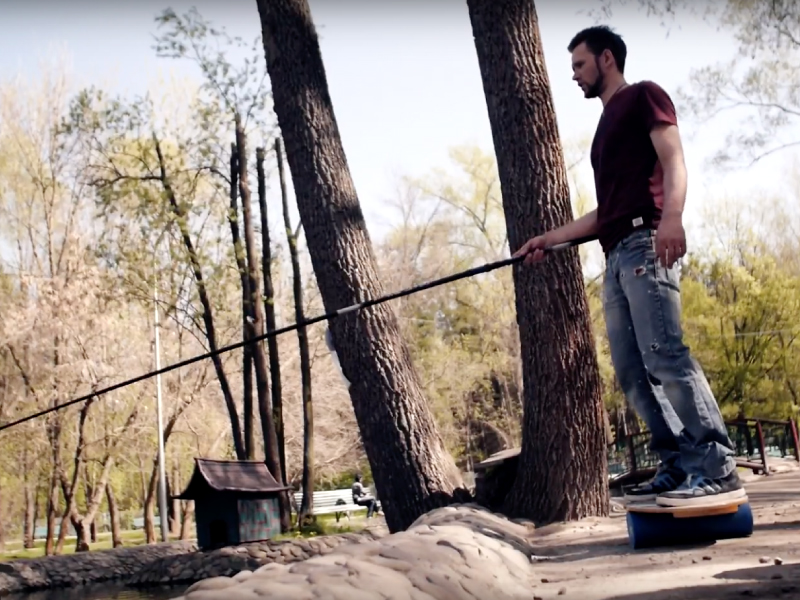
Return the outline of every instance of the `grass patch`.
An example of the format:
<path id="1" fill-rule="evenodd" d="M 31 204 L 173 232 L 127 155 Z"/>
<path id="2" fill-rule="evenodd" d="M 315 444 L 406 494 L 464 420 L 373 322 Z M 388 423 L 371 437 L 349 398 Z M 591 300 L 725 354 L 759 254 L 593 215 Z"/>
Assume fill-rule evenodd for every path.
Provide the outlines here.
<path id="1" fill-rule="evenodd" d="M 282 534 L 274 538 L 278 541 L 303 538 L 309 538 L 346 533 L 358 532 L 362 530 L 365 525 L 345 520 L 336 523 L 334 515 L 319 515 L 315 517 L 313 522 L 298 527 L 293 517 L 293 529 L 285 534 Z"/>
<path id="2" fill-rule="evenodd" d="M 33 548 L 25 549 L 22 542 L 18 540 L 6 542 L 6 551 L 0 554 L 0 560 L 5 561 L 20 559 L 37 558 L 45 556 L 45 539 L 36 539 Z M 125 547 L 145 545 L 145 534 L 143 530 L 121 531 L 120 536 Z M 113 548 L 111 532 L 97 534 L 97 542 L 90 544 L 90 551 L 109 549 Z M 68 536 L 65 541 L 63 554 L 71 554 L 75 553 L 76 540 L 75 536 Z"/>
<path id="3" fill-rule="evenodd" d="M 313 522 L 297 529 L 293 514 L 293 529 L 285 534 L 281 534 L 275 537 L 275 541 L 280 541 L 356 532 L 361 531 L 365 525 L 365 521 L 356 517 L 350 521 L 344 518 L 340 522 L 336 521 L 334 515 L 318 515 Z M 37 558 L 45 556 L 45 539 L 36 539 L 33 548 L 25 549 L 21 540 L 7 541 L 5 552 L 0 553 L 0 561 Z M 146 543 L 144 530 L 130 530 L 119 533 L 124 547 L 140 546 Z M 111 532 L 97 534 L 97 542 L 90 544 L 90 551 L 105 550 L 112 548 Z M 76 540 L 75 536 L 68 536 L 65 541 L 63 554 L 73 554 L 75 550 Z"/>

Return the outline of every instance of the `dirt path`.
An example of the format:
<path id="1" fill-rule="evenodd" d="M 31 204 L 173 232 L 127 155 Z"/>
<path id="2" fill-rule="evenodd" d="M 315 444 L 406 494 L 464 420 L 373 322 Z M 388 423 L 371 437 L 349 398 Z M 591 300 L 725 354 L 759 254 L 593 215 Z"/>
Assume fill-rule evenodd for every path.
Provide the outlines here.
<path id="1" fill-rule="evenodd" d="M 581 600 L 637 600 L 698 599 L 721 600 L 748 598 L 800 598 L 800 470 L 766 477 L 750 478 L 746 485 L 754 513 L 755 529 L 753 536 L 745 539 L 727 540 L 702 546 L 633 551 L 629 548 L 624 511 L 615 512 L 609 519 L 588 519 L 576 524 L 548 526 L 537 531 L 534 540 L 542 559 L 535 563 L 534 597 L 546 600 L 558 598 Z"/>

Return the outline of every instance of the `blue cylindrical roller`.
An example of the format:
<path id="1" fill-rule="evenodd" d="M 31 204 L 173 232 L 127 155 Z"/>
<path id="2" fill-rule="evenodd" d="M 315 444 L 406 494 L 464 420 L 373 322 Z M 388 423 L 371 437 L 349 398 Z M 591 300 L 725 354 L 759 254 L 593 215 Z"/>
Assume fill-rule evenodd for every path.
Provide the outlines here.
<path id="1" fill-rule="evenodd" d="M 749 503 L 743 503 L 735 513 L 684 518 L 676 518 L 670 512 L 659 513 L 627 512 L 627 526 L 630 545 L 634 549 L 662 546 L 690 544 L 750 536 L 753 531 L 753 516 Z"/>

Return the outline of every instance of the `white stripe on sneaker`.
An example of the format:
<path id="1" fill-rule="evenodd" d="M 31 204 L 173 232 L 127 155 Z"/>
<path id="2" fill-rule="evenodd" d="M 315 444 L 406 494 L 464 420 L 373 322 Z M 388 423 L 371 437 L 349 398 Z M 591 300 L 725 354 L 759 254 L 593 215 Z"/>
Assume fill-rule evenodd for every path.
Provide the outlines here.
<path id="1" fill-rule="evenodd" d="M 663 495 L 656 498 L 656 503 L 661 506 L 674 507 L 690 506 L 705 507 L 717 506 L 735 500 L 746 497 L 746 492 L 743 487 L 732 491 L 707 495 L 693 496 L 689 493 L 684 496 L 678 496 L 673 493 L 671 497 Z"/>

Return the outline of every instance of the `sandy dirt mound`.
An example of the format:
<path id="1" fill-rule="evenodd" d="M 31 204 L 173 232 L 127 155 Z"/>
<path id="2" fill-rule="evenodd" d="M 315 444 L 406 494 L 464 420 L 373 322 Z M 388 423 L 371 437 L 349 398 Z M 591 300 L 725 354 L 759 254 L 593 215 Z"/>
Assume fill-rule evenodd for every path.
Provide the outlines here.
<path id="1" fill-rule="evenodd" d="M 535 530 L 471 506 L 449 507 L 423 516 L 407 531 L 364 544 L 341 547 L 331 554 L 292 565 L 268 565 L 253 572 L 202 581 L 188 590 L 182 600 L 230 600 L 266 598 L 289 600 L 362 600 L 385 599 L 422 600 L 521 599 L 630 600 L 778 598 L 800 598 L 800 474 L 796 464 L 784 463 L 783 472 L 770 477 L 748 477 L 747 485 L 755 520 L 755 534 L 748 539 L 728 540 L 699 546 L 632 551 L 628 544 L 624 511 L 615 505 L 609 518 L 589 518 L 576 523 L 556 524 Z"/>

